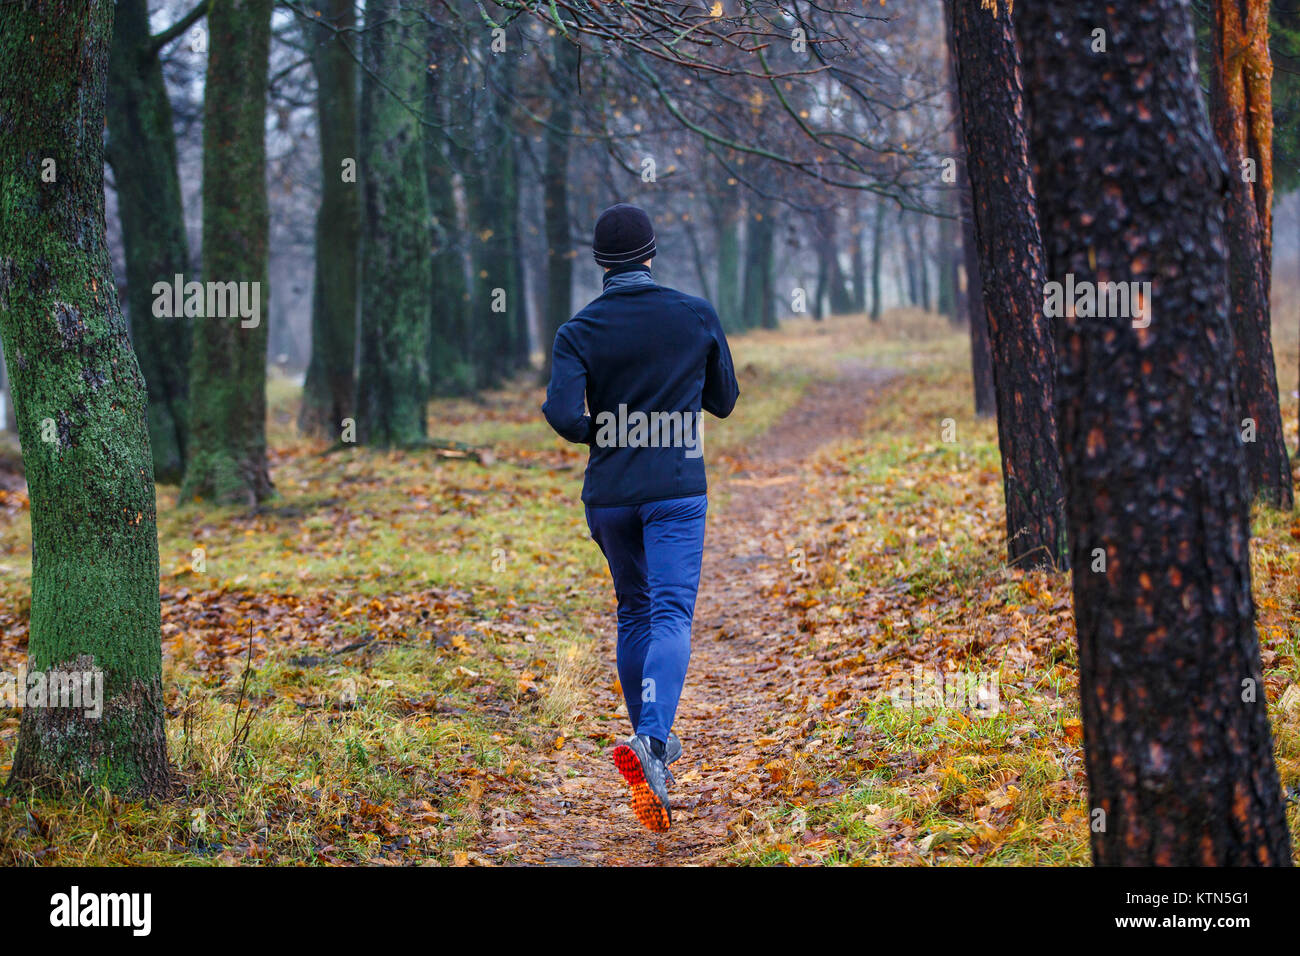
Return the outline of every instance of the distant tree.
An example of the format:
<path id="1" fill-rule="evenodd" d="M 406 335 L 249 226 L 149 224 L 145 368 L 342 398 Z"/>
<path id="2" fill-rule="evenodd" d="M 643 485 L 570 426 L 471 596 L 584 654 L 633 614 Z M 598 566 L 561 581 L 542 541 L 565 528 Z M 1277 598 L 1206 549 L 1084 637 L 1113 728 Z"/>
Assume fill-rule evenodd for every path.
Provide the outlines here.
<path id="1" fill-rule="evenodd" d="M 447 134 L 453 110 L 460 109 L 456 91 L 457 56 L 445 24 L 431 17 L 427 24 L 429 47 L 433 64 L 426 77 L 426 104 L 424 120 L 425 167 L 430 206 L 430 237 L 433 272 L 430 316 L 429 355 L 430 390 L 434 394 L 462 394 L 472 390 L 475 379 L 472 351 L 473 332 L 470 294 L 466 276 L 464 249 L 465 242 L 456 195 L 454 147 Z"/>
<path id="2" fill-rule="evenodd" d="M 0 251 L 0 329 L 12 385 L 29 492 L 32 544 L 32 591 L 28 661 L 29 672 L 74 685 L 85 707 L 29 706 L 22 710 L 9 785 L 13 790 L 34 786 L 103 787 L 128 795 L 164 794 L 169 786 L 162 690 L 158 552 L 154 485 L 145 402 L 145 386 L 118 302 L 105 236 L 103 134 L 114 3 L 91 0 L 53 10 L 44 4 L 0 4 Z M 102 680 L 102 711 L 93 714 L 96 680 Z"/>
<path id="3" fill-rule="evenodd" d="M 961 240 L 964 272 L 966 279 L 965 302 L 965 318 L 968 326 L 971 354 L 975 413 L 977 417 L 991 417 L 996 415 L 997 401 L 987 310 L 984 305 L 979 249 L 975 228 L 972 193 L 967 172 L 967 161 L 964 148 L 957 160 L 957 188 L 962 217 Z"/>
<path id="4" fill-rule="evenodd" d="M 549 380 L 552 351 L 551 346 L 559 327 L 571 317 L 574 254 L 569 209 L 569 162 L 573 120 L 572 102 L 576 98 L 579 47 L 557 30 L 552 42 L 552 62 L 550 66 L 550 80 L 552 87 L 552 108 L 545 134 L 544 214 L 547 249 L 547 295 L 543 341 L 544 365 L 542 373 L 544 380 Z"/>
<path id="5" fill-rule="evenodd" d="M 189 273 L 189 257 L 182 202 L 172 110 L 163 77 L 161 51 L 205 14 L 207 2 L 200 3 L 163 33 L 151 34 L 147 0 L 118 0 L 108 82 L 106 159 L 113 168 L 125 261 L 127 310 L 134 348 L 149 390 L 148 417 L 155 473 L 159 480 L 179 482 L 186 465 L 190 324 L 184 316 L 155 317 L 153 285 L 158 282 L 173 283 L 175 275 Z"/>
<path id="6" fill-rule="evenodd" d="M 991 352 L 1004 485 L 1008 562 L 1019 566 L 1066 566 L 1068 559 L 1053 391 L 1055 360 L 1051 323 L 1043 314 L 1044 254 L 1038 225 L 1023 112 L 1020 61 L 1008 4 L 989 9 L 976 0 L 945 0 L 953 39 L 954 61 L 971 192 L 980 277 Z"/>
<path id="7" fill-rule="evenodd" d="M 1095 316 L 1069 307 L 1056 323 L 1058 421 L 1066 494 L 1094 861 L 1106 865 L 1290 865 L 1290 840 L 1273 753 L 1251 591 L 1249 497 L 1235 411 L 1223 212 L 1227 175 L 1203 111 L 1186 0 L 1037 0 L 1015 6 L 1048 277 L 1075 276 L 1075 283 L 1151 282 L 1142 316 Z M 1107 52 L 1093 49 L 1101 23 Z"/>
<path id="8" fill-rule="evenodd" d="M 706 196 L 705 203 L 712 226 L 717 259 L 714 306 L 724 327 L 728 332 L 745 327 L 745 315 L 742 309 L 742 301 L 740 228 L 742 217 L 736 181 L 727 175 L 725 169 L 715 161 L 706 160 L 707 181 L 704 187 Z"/>
<path id="9" fill-rule="evenodd" d="M 272 0 L 211 0 L 208 18 L 209 49 L 204 101 L 203 193 L 203 279 L 208 283 L 246 283 L 250 294 L 256 282 L 259 293 L 255 317 L 205 315 L 195 323 L 190 380 L 191 439 L 181 497 L 254 505 L 273 494 L 266 456 L 266 361 L 269 294 L 269 216 L 266 186 L 265 116 Z"/>
<path id="10" fill-rule="evenodd" d="M 775 206 L 771 201 L 758 197 L 752 197 L 748 205 L 744 260 L 742 312 L 745 327 L 777 328 L 774 264 L 776 229 Z"/>
<path id="11" fill-rule="evenodd" d="M 315 232 L 315 263 L 311 321 L 312 342 L 299 419 L 301 432 L 338 440 L 346 419 L 355 417 L 355 363 L 360 231 L 360 193 L 358 161 L 357 75 L 353 33 L 356 24 L 354 0 L 321 0 L 321 9 L 308 11 L 315 15 L 301 23 L 317 86 L 316 109 L 321 166 L 321 193 Z"/>
<path id="12" fill-rule="evenodd" d="M 883 255 L 884 223 L 886 208 L 886 201 L 884 197 L 877 197 L 874 202 L 870 275 L 871 295 L 871 302 L 869 315 L 871 322 L 879 322 L 882 314 L 881 272 Z"/>
<path id="13" fill-rule="evenodd" d="M 813 317 L 820 320 L 825 312 L 832 314 L 846 314 L 852 310 L 852 296 L 848 286 L 848 281 L 840 262 L 841 245 L 839 224 L 837 218 L 837 207 L 832 206 L 818 210 L 811 222 L 818 264 L 817 284 L 813 297 Z"/>
<path id="14" fill-rule="evenodd" d="M 415 445 L 427 438 L 426 401 L 429 393 L 428 346 L 433 268 L 429 239 L 430 211 L 419 106 L 426 100 L 425 32 L 420 12 L 395 0 L 368 0 L 366 7 L 360 136 L 361 178 L 363 189 L 358 400 L 358 437 L 364 443 L 382 446 Z"/>
<path id="15" fill-rule="evenodd" d="M 1273 152 L 1272 63 L 1269 50 L 1269 0 L 1211 0 L 1215 28 L 1211 31 L 1213 52 L 1211 118 L 1215 136 L 1228 161 L 1229 171 L 1225 224 L 1228 254 L 1229 292 L 1236 347 L 1238 416 L 1245 436 L 1246 464 L 1252 491 L 1274 506 L 1290 510 L 1293 505 L 1292 477 L 1281 417 L 1272 340 L 1270 303 L 1272 242 Z"/>

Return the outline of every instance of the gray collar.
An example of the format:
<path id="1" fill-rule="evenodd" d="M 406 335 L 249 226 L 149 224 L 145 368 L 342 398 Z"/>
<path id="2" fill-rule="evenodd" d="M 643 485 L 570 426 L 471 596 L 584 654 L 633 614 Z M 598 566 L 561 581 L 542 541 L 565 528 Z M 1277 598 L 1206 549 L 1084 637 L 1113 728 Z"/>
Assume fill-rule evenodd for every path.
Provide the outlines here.
<path id="1" fill-rule="evenodd" d="M 650 272 L 637 270 L 620 273 L 604 279 L 602 294 L 614 292 L 621 292 L 639 288 L 652 287 L 656 284 Z"/>

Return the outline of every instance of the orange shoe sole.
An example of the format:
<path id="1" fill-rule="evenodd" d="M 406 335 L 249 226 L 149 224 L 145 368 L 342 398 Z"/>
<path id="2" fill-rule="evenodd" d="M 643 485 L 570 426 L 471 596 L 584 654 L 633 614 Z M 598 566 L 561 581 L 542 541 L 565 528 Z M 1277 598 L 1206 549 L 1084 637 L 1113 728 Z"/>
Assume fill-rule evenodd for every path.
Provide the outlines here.
<path id="1" fill-rule="evenodd" d="M 612 759 L 630 789 L 632 807 L 640 822 L 652 832 L 661 833 L 670 829 L 670 819 L 669 812 L 646 782 L 640 762 L 632 748 L 623 743 L 613 750 Z"/>

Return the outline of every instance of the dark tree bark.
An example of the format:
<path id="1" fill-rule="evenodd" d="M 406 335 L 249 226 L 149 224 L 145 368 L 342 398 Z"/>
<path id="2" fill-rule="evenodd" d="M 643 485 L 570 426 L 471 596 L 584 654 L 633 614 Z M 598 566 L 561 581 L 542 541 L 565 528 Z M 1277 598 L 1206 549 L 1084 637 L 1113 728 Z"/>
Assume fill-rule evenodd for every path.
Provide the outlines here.
<path id="1" fill-rule="evenodd" d="M 153 311 L 155 282 L 172 284 L 176 275 L 190 272 L 171 106 L 164 82 L 157 44 L 151 34 L 147 0 L 119 0 L 116 9 L 107 98 L 108 138 L 105 157 L 113 167 L 126 268 L 126 303 L 133 344 L 149 392 L 148 417 L 155 473 L 159 481 L 180 482 L 185 466 L 188 422 L 188 384 L 191 338 L 189 321 L 184 316 L 156 317 Z"/>
<path id="2" fill-rule="evenodd" d="M 996 414 L 997 403 L 987 311 L 984 304 L 978 247 L 976 239 L 971 190 L 966 171 L 966 158 L 963 150 L 958 162 L 958 187 L 963 217 L 961 235 L 964 271 L 966 279 L 966 313 L 971 349 L 975 412 L 978 417 L 990 417 Z"/>
<path id="3" fill-rule="evenodd" d="M 988 330 L 988 320 L 982 292 L 978 246 L 976 241 L 971 189 L 964 144 L 958 142 L 956 152 L 956 190 L 961 219 L 962 268 L 966 278 L 963 317 L 967 324 L 970 338 L 975 414 L 979 417 L 992 417 L 996 412 L 996 392 L 993 377 L 992 356 Z M 950 86 L 950 97 L 953 115 L 958 117 L 962 114 L 955 77 L 956 54 L 953 50 L 951 22 L 948 26 L 949 67 L 953 76 Z"/>
<path id="4" fill-rule="evenodd" d="M 427 102 L 424 133 L 432 253 L 433 285 L 429 347 L 430 390 L 434 394 L 464 395 L 472 390 L 475 378 L 472 355 L 471 302 L 466 276 L 464 240 L 454 188 L 452 146 L 445 131 L 455 107 L 456 46 L 447 39 L 445 26 L 432 17 L 426 26 L 437 69 L 429 70 L 426 82 Z"/>
<path id="5" fill-rule="evenodd" d="M 426 402 L 429 390 L 428 362 L 433 268 L 429 248 L 429 206 L 421 123 L 409 105 L 423 103 L 427 92 L 423 51 L 427 35 L 421 15 L 412 8 L 401 8 L 395 0 L 367 0 L 360 128 L 362 208 L 359 369 L 357 407 L 358 438 L 363 443 L 381 446 L 414 446 L 427 438 Z"/>
<path id="6" fill-rule="evenodd" d="M 321 198 L 316 221 L 311 350 L 298 425 L 304 434 L 339 440 L 346 420 L 355 416 L 355 365 L 360 227 L 360 189 L 356 167 L 358 156 L 357 76 L 353 33 L 356 23 L 353 0 L 322 0 L 322 16 L 303 21 L 303 30 L 317 84 L 317 115 L 321 164 Z"/>
<path id="7" fill-rule="evenodd" d="M 910 227 L 910 214 L 905 211 L 900 213 L 898 221 L 898 233 L 902 241 L 902 263 L 906 280 L 907 305 L 914 307 L 919 306 L 921 299 L 920 285 L 917 269 L 918 262 L 916 250 L 913 243 L 912 231 Z"/>
<path id="8" fill-rule="evenodd" d="M 1020 60 L 1009 10 L 993 11 L 981 7 L 978 0 L 946 0 L 949 22 L 978 254 L 995 387 L 1006 513 L 1008 564 L 1029 567 L 1068 567 L 1061 478 L 1053 396 L 1055 361 L 1051 323 L 1043 311 L 1044 254 L 1037 218 L 1023 111 Z"/>
<path id="9" fill-rule="evenodd" d="M 191 438 L 181 497 L 254 504 L 273 494 L 266 456 L 266 362 L 269 294 L 269 216 L 265 177 L 265 111 L 272 0 L 212 0 L 208 20 L 210 42 L 204 106 L 203 193 L 203 275 L 205 282 L 258 284 L 260 296 L 256 325 L 238 315 L 206 315 L 195 323 L 190 382 Z"/>
<path id="10" fill-rule="evenodd" d="M 1272 64 L 1269 49 L 1269 5 L 1267 0 L 1211 0 L 1214 18 L 1211 117 L 1216 138 L 1229 163 L 1229 190 L 1225 214 L 1231 313 L 1236 345 L 1238 420 L 1245 438 L 1247 472 L 1252 491 L 1272 506 L 1290 510 L 1294 504 L 1290 465 L 1282 423 L 1271 334 L 1270 290 L 1272 246 Z"/>
<path id="11" fill-rule="evenodd" d="M 881 274 L 883 253 L 883 233 L 885 213 L 885 201 L 883 197 L 877 197 L 875 201 L 871 256 L 871 297 L 870 318 L 871 322 L 880 322 L 882 311 Z"/>
<path id="12" fill-rule="evenodd" d="M 928 313 L 932 310 L 931 286 L 930 281 L 930 259 L 927 238 L 927 223 L 928 217 L 919 215 L 915 217 L 916 223 L 916 262 L 919 292 L 919 302 L 923 310 Z"/>
<path id="13" fill-rule="evenodd" d="M 850 264 L 852 280 L 851 312 L 865 315 L 867 306 L 866 287 L 866 262 L 863 245 L 864 224 L 856 214 L 857 210 L 855 206 L 855 217 L 850 232 L 851 241 Z"/>
<path id="14" fill-rule="evenodd" d="M 159 570 L 154 483 L 145 406 L 145 386 L 118 302 L 106 243 L 102 137 L 114 7 L 106 0 L 86 2 L 0 5 L 0 246 L 0 329 L 12 385 L 29 492 L 32 542 L 32 591 L 28 665 L 31 673 L 73 682 L 84 694 L 79 707 L 29 705 L 22 710 L 9 788 L 105 788 L 127 795 L 162 795 L 169 787 L 161 680 Z M 102 711 L 93 715 L 94 671 L 102 676 Z"/>
<path id="15" fill-rule="evenodd" d="M 1249 494 L 1235 417 L 1223 210 L 1227 172 L 1202 111 L 1189 9 L 1185 0 L 1039 0 L 1014 7 L 1022 55 L 1031 145 L 1049 280 L 1152 282 L 1147 327 L 1127 316 L 1081 316 L 1071 307 L 1056 322 L 1058 423 L 1064 467 L 1089 793 L 1094 812 L 1093 858 L 1104 865 L 1289 865 L 1290 842 L 1273 754 L 1253 612 L 1249 548 Z M 1105 29 L 1108 53 L 1091 52 L 1092 30 Z"/>
<path id="16" fill-rule="evenodd" d="M 840 263 L 839 235 L 838 222 L 835 209 L 824 209 L 819 212 L 814 223 L 818 245 L 819 274 L 815 298 L 814 318 L 820 319 L 825 314 L 845 314 L 852 310 L 852 298 L 847 286 L 847 280 Z"/>
<path id="17" fill-rule="evenodd" d="M 710 192 L 708 200 L 716 240 L 717 274 L 715 307 L 725 330 L 729 332 L 741 330 L 747 327 L 748 317 L 743 308 L 742 295 L 740 239 L 740 205 L 736 195 L 736 186 L 731 185 L 720 195 Z M 722 176 L 721 165 L 713 167 Z"/>
<path id="18" fill-rule="evenodd" d="M 518 181 L 514 134 L 510 120 L 509 99 L 514 80 L 514 62 L 509 54 L 487 54 L 486 69 L 491 93 L 490 108 L 482 115 L 477 154 L 470 161 L 472 172 L 466 184 L 472 234 L 474 349 L 480 388 L 497 386 L 517 368 L 518 332 L 524 307 L 523 290 L 516 254 L 518 219 Z"/>
<path id="19" fill-rule="evenodd" d="M 706 300 L 714 301 L 714 295 L 707 256 L 699 240 L 696 223 L 693 218 L 686 216 L 683 221 L 684 231 L 690 244 L 697 279 L 700 284 L 701 294 Z"/>
<path id="20" fill-rule="evenodd" d="M 766 200 L 756 199 L 751 204 L 746 237 L 744 283 L 742 311 L 745 317 L 745 327 L 776 328 L 775 293 L 773 286 L 773 262 L 775 231 L 775 221 L 771 213 L 771 205 Z"/>
<path id="21" fill-rule="evenodd" d="M 572 40 L 557 31 L 552 43 L 553 59 L 551 78 L 553 92 L 551 117 L 545 133 L 544 212 L 547 247 L 547 300 L 543 341 L 544 363 L 541 380 L 550 381 L 552 346 L 559 327 L 571 317 L 574 251 L 568 204 L 568 172 L 572 119 L 572 103 L 575 96 L 578 64 L 578 48 Z"/>

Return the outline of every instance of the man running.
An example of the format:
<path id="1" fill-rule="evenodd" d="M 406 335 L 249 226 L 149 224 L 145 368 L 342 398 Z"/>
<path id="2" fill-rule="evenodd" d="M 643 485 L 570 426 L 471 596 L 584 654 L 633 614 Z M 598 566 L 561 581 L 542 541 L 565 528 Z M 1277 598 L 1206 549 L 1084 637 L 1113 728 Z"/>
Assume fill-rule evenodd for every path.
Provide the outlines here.
<path id="1" fill-rule="evenodd" d="M 612 755 L 630 790 L 633 809 L 646 828 L 661 833 L 672 824 L 666 785 L 673 780 L 667 766 L 681 755 L 681 743 L 671 731 L 687 669 L 694 607 L 700 578 L 707 500 L 701 429 L 702 410 L 724 419 L 732 412 L 739 393 L 728 345 L 715 310 L 707 301 L 655 284 L 649 268 L 657 247 L 650 217 L 639 207 L 619 203 L 602 212 L 594 229 L 593 254 L 605 271 L 602 294 L 559 328 L 554 344 L 552 372 L 543 413 L 556 432 L 569 441 L 591 446 L 582 495 L 590 533 L 607 559 L 618 600 L 617 668 L 633 733 Z"/>

